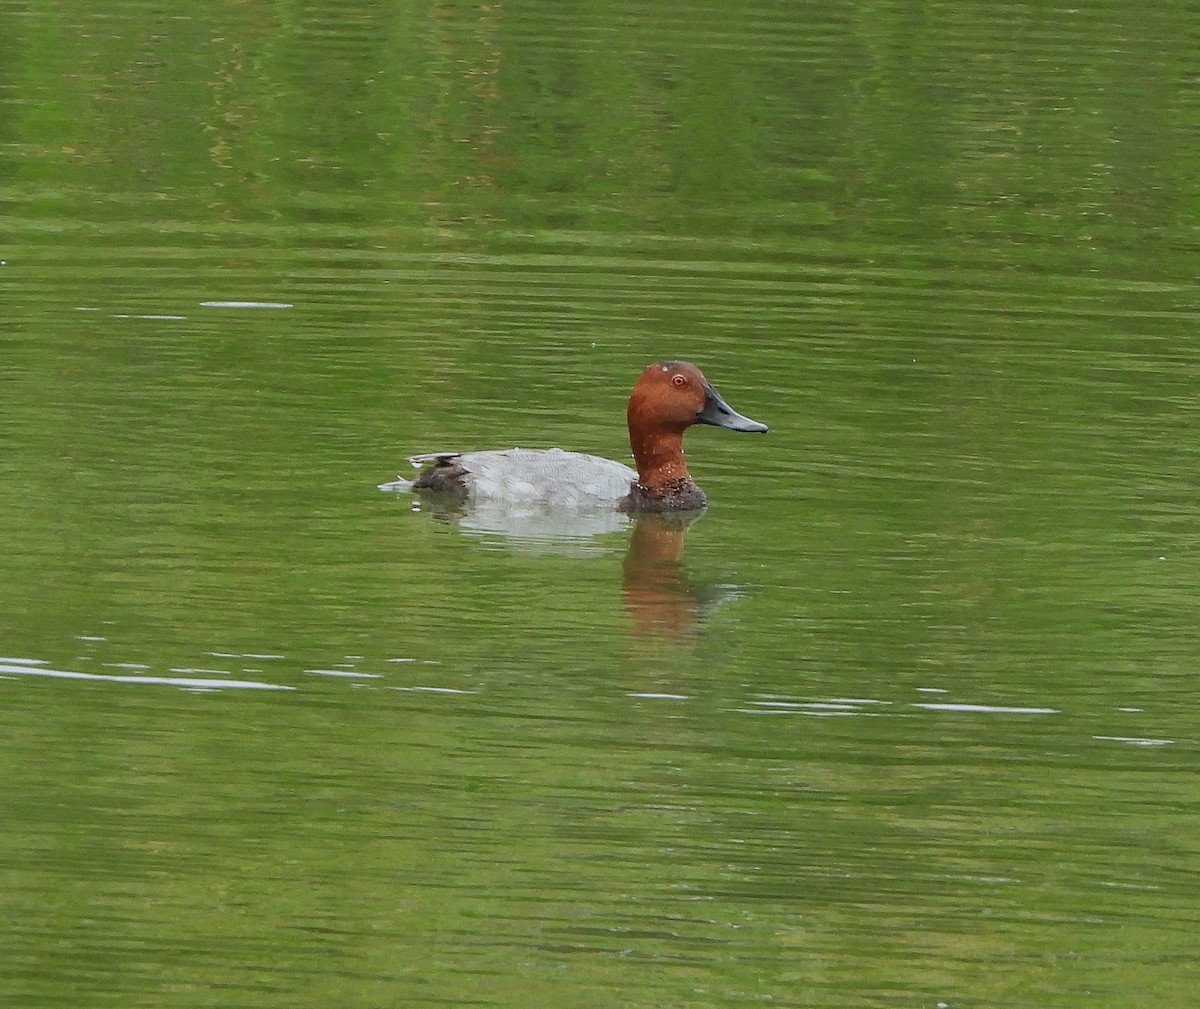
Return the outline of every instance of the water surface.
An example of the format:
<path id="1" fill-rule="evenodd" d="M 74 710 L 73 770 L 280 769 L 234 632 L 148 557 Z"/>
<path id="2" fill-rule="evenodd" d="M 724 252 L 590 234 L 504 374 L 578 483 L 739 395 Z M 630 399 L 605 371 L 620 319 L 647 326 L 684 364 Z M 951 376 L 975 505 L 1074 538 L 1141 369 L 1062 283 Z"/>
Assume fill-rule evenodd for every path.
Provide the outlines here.
<path id="1" fill-rule="evenodd" d="M 5 764 L 0 992 L 13 1006 L 243 1006 L 1191 1006 L 1196 916 L 1195 570 L 1197 82 L 1193 7 L 898 6 L 756 0 L 743 8 L 561 5 L 173 6 L 169 15 L 134 0 L 106 7 L 0 2 L 0 361 L 0 752 Z M 696 360 L 737 410 L 771 425 L 765 439 L 694 429 L 687 460 L 713 504 L 690 528 L 642 522 L 584 535 L 520 535 L 376 490 L 414 452 L 527 445 L 627 457 L 623 404 L 640 368 L 659 357 Z"/>

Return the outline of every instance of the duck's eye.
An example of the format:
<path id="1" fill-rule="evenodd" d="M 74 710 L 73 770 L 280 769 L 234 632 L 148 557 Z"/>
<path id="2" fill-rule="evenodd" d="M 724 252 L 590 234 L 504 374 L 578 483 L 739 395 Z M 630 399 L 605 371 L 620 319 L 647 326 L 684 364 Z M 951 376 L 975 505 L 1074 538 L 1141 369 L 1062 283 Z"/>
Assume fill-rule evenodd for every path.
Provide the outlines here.
<path id="1" fill-rule="evenodd" d="M 677 374 L 672 377 L 672 385 L 677 388 L 681 388 L 685 386 L 687 381 L 685 377 L 681 374 Z"/>

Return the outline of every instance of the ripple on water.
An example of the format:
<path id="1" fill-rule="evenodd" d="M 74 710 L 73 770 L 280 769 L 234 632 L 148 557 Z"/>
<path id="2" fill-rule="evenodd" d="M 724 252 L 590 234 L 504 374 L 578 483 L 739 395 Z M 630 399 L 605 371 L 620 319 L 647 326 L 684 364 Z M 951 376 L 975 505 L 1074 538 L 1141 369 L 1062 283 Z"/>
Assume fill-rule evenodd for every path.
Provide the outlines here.
<path id="1" fill-rule="evenodd" d="M 35 676 L 60 679 L 153 686 L 158 685 L 173 686 L 196 690 L 295 690 L 292 686 L 259 681 L 185 676 L 165 676 L 118 674 L 100 674 L 50 668 L 46 666 L 32 664 L 34 660 L 0 660 L 0 674 Z"/>

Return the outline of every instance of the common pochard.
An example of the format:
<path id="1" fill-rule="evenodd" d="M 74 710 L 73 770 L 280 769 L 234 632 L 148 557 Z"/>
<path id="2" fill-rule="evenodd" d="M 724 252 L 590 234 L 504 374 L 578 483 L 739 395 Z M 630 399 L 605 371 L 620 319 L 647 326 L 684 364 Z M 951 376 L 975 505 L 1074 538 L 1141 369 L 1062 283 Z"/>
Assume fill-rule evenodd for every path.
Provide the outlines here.
<path id="1" fill-rule="evenodd" d="M 423 489 L 452 493 L 473 502 L 498 501 L 551 508 L 613 508 L 622 512 L 655 512 L 695 510 L 707 504 L 706 496 L 692 480 L 685 462 L 682 442 L 684 430 L 695 424 L 707 424 L 738 432 L 765 433 L 768 427 L 733 411 L 696 366 L 679 360 L 650 364 L 639 376 L 628 403 L 627 418 L 631 448 L 637 470 L 600 457 L 554 449 L 545 450 L 515 449 L 490 451 L 425 453 L 408 458 L 417 467 L 432 463 L 413 480 L 380 485 L 382 490 Z"/>

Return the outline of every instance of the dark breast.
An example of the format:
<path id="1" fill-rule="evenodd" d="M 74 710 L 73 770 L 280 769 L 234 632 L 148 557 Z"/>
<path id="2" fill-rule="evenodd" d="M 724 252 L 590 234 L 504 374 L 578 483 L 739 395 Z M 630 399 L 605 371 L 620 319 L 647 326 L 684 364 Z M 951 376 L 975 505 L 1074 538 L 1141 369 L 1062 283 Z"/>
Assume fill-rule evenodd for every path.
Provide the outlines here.
<path id="1" fill-rule="evenodd" d="M 648 488 L 639 482 L 632 483 L 630 494 L 618 502 L 618 510 L 625 512 L 660 512 L 691 511 L 706 507 L 708 498 L 690 477 L 684 477 L 662 485 Z"/>

